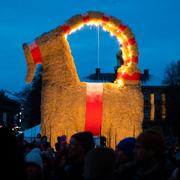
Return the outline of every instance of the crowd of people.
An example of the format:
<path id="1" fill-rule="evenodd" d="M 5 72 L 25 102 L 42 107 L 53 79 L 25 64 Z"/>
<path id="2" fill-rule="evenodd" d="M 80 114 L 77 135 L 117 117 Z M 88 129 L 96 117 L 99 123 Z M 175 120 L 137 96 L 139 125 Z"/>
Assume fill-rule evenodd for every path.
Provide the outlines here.
<path id="1" fill-rule="evenodd" d="M 93 136 L 91 132 L 81 132 L 73 134 L 68 143 L 65 135 L 57 137 L 57 141 L 53 149 L 48 141 L 47 137 L 40 134 L 39 133 L 33 142 L 27 142 L 24 138 L 23 134 L 16 136 L 12 131 L 5 127 L 1 127 L 0 130 L 0 179 L 10 179 L 12 178 L 20 180 L 70 180 L 74 179 L 81 180 L 157 180 L 180 180 L 180 153 L 178 148 L 178 144 L 167 144 L 162 132 L 155 129 L 150 129 L 143 132 L 137 137 L 127 137 L 119 141 L 115 149 L 107 148 L 105 143 L 98 145 L 95 144 Z"/>

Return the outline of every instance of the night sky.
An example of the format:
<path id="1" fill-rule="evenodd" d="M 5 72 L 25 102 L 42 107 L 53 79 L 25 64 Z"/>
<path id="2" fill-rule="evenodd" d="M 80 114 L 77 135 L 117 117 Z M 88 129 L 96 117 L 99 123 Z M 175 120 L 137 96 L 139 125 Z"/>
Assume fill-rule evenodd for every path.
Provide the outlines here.
<path id="1" fill-rule="evenodd" d="M 62 24 L 67 20 L 74 15 L 84 13 L 91 10 L 104 12 L 105 14 L 114 16 L 119 19 L 131 28 L 135 35 L 138 44 L 140 57 L 139 58 L 139 66 L 142 72 L 144 68 L 148 68 L 151 74 L 163 79 L 164 69 L 171 61 L 180 59 L 180 0 L 153 0 L 149 1 L 145 0 L 64 0 L 32 0 L 28 1 L 24 0 L 1 0 L 0 5 L 0 88 L 6 89 L 10 91 L 21 91 L 25 85 L 26 69 L 26 64 L 22 44 L 25 42 L 30 43 L 37 37 L 43 33 L 51 30 Z M 97 28 L 84 27 L 86 28 L 73 34 L 68 37 L 71 49 L 80 79 L 83 81 L 87 75 L 94 72 L 97 65 L 97 42 L 98 44 Z M 116 64 L 116 54 L 118 50 L 118 43 L 115 37 L 111 37 L 109 33 L 105 32 L 100 28 L 99 42 L 100 46 L 99 50 L 100 56 L 100 62 L 99 62 L 102 72 L 113 72 L 114 67 Z"/>

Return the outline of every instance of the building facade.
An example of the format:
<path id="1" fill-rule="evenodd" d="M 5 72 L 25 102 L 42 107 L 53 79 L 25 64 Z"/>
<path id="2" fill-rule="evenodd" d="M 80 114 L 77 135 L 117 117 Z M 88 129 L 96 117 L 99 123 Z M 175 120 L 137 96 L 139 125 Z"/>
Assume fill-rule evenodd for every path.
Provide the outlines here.
<path id="1" fill-rule="evenodd" d="M 18 103 L 18 102 L 7 97 L 3 91 L 1 91 L 0 94 L 0 126 L 7 126 L 11 128 L 15 127 L 16 125 L 17 127 L 19 117 L 20 107 L 20 103 Z"/>

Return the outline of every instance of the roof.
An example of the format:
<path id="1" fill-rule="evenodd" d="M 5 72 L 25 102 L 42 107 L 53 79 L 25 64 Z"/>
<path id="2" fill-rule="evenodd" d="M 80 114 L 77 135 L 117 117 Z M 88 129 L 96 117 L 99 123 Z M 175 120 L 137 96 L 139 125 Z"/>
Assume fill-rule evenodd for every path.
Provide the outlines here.
<path id="1" fill-rule="evenodd" d="M 110 82 L 114 82 L 114 81 L 116 77 L 117 76 L 113 73 L 100 73 L 99 76 L 95 73 L 93 74 L 88 75 L 90 76 L 85 77 L 90 80 L 97 81 Z"/>

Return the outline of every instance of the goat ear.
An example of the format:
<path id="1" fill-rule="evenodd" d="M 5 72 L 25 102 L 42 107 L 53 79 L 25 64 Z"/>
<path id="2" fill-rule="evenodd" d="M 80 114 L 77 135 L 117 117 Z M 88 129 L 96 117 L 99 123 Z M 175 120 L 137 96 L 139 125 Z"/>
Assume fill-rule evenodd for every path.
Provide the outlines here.
<path id="1" fill-rule="evenodd" d="M 36 67 L 36 66 L 32 58 L 30 50 L 28 44 L 24 43 L 23 46 L 23 48 L 26 60 L 27 66 L 26 82 L 27 83 L 31 83 L 33 79 Z"/>

